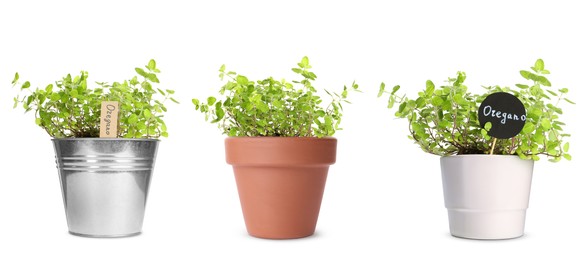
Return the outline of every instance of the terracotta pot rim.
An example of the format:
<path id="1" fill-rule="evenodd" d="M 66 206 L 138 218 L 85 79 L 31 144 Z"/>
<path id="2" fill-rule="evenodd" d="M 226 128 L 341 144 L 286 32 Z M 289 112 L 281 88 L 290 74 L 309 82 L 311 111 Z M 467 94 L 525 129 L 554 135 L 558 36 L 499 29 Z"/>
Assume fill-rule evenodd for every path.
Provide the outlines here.
<path id="1" fill-rule="evenodd" d="M 314 167 L 328 166 L 335 163 L 336 160 L 337 138 L 297 137 L 227 137 L 225 141 L 226 162 L 231 165 L 276 166 L 294 166 L 296 167 L 300 165 Z"/>
<path id="2" fill-rule="evenodd" d="M 326 140 L 333 139 L 338 139 L 334 137 L 285 137 L 265 136 L 246 136 L 236 137 L 232 137 L 228 136 L 230 137 L 226 137 L 226 139 L 311 139 L 309 140 L 318 139 Z"/>

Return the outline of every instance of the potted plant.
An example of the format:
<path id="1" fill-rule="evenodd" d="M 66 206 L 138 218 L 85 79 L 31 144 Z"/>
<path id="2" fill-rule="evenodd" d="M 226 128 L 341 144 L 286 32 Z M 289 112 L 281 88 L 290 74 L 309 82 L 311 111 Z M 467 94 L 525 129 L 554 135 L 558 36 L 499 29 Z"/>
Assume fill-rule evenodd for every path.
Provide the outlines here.
<path id="1" fill-rule="evenodd" d="M 399 86 L 395 86 L 391 91 L 385 91 L 385 84 L 381 83 L 379 97 L 384 93 L 389 93 L 388 108 L 398 104 L 398 110 L 394 115 L 399 118 L 407 118 L 409 122 L 410 138 L 426 152 L 440 156 L 445 204 L 448 210 L 450 231 L 453 236 L 477 239 L 505 239 L 523 236 L 525 221 L 525 216 L 528 205 L 534 161 L 540 160 L 540 156 L 545 155 L 551 162 L 557 162 L 564 158 L 570 161 L 569 144 L 564 139 L 570 135 L 563 132 L 564 124 L 559 118 L 563 110 L 558 106 L 564 102 L 575 103 L 565 97 L 568 92 L 567 88 L 552 90 L 550 81 L 545 76 L 551 72 L 545 69 L 543 60 L 539 59 L 531 69 L 519 72 L 530 84 L 518 84 L 514 87 L 489 86 L 485 87 L 485 94 L 471 94 L 464 83 L 467 74 L 458 71 L 456 78 L 449 78 L 444 85 L 437 88 L 431 80 L 427 81 L 425 89 L 418 93 L 418 97 L 410 98 L 398 94 Z M 516 96 L 523 105 L 524 114 L 510 113 L 484 105 L 487 97 L 494 95 Z M 501 127 L 517 125 L 512 137 L 505 136 L 501 139 L 490 137 L 495 123 Z M 508 105 L 505 101 L 497 105 Z M 485 117 L 479 118 L 482 113 Z"/>
<path id="2" fill-rule="evenodd" d="M 16 73 L 12 85 L 20 85 L 21 92 L 27 91 L 26 95 L 15 97 L 15 108 L 20 104 L 27 112 L 34 111 L 36 124 L 42 128 L 52 137 L 63 196 L 68 227 L 71 234 L 90 237 L 119 237 L 136 235 L 141 232 L 147 196 L 160 136 L 167 137 L 168 133 L 163 118 L 163 113 L 167 110 L 164 104 L 167 99 L 177 102 L 172 96 L 175 91 L 169 90 L 154 89 L 153 84 L 159 82 L 157 75 L 160 71 L 156 66 L 156 62 L 152 58 L 144 69 L 140 68 L 135 69 L 139 75 L 127 80 L 110 84 L 102 82 L 92 89 L 87 85 L 88 73 L 82 70 L 79 76 L 73 77 L 69 74 L 53 84 L 31 91 L 29 81 L 19 84 L 19 74 Z M 106 131 L 111 138 L 100 138 L 100 131 Z M 119 103 L 108 103 L 102 115 L 102 105 L 103 101 Z"/>
<path id="3" fill-rule="evenodd" d="M 304 57 L 292 71 L 300 75 L 303 79 L 296 81 L 275 80 L 271 77 L 262 80 L 252 81 L 246 77 L 231 71 L 227 72 L 224 65 L 219 70 L 219 77 L 227 82 L 220 89 L 220 94 L 225 96 L 223 101 L 211 96 L 204 103 L 197 99 L 192 100 L 196 110 L 202 112 L 211 123 L 216 123 L 221 131 L 228 136 L 225 141 L 226 161 L 233 166 L 237 187 L 247 230 L 250 235 L 261 238 L 284 239 L 306 237 L 314 233 L 323 194 L 329 166 L 335 163 L 337 140 L 331 136 L 338 130 L 342 115 L 342 103 L 348 103 L 347 96 L 350 91 L 358 91 L 358 85 L 354 82 L 350 88 L 345 86 L 340 94 L 327 91 L 332 101 L 325 108 L 321 105 L 323 101 L 312 84 L 317 75 L 310 71 L 309 57 Z"/>

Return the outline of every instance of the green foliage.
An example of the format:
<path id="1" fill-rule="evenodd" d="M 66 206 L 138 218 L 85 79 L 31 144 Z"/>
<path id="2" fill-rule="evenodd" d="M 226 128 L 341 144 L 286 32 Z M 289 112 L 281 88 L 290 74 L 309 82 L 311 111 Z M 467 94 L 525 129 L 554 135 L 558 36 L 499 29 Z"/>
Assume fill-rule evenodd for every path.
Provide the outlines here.
<path id="1" fill-rule="evenodd" d="M 53 84 L 49 84 L 43 89 L 30 90 L 30 82 L 26 81 L 19 86 L 21 91 L 28 91 L 27 95 L 14 97 L 14 108 L 20 104 L 26 112 L 35 111 L 36 124 L 45 129 L 50 136 L 58 138 L 81 137 L 99 137 L 101 101 L 118 101 L 120 107 L 118 137 L 129 138 L 156 138 L 160 136 L 167 137 L 168 135 L 166 126 L 163 120 L 163 113 L 167 111 L 165 101 L 169 99 L 177 103 L 171 96 L 175 91 L 169 90 L 153 89 L 153 83 L 159 83 L 157 75 L 160 71 L 152 58 L 144 69 L 138 68 L 134 69 L 140 77 L 135 76 L 129 80 L 111 83 L 97 82 L 98 87 L 89 88 L 87 83 L 88 73 L 82 70 L 78 76 L 73 77 L 69 74 Z M 13 82 L 13 86 L 18 84 L 20 74 L 16 73 Z"/>
<path id="2" fill-rule="evenodd" d="M 482 154 L 487 153 L 491 150 L 492 140 L 487 133 L 491 125 L 485 125 L 485 129 L 481 128 L 478 119 L 478 105 L 490 94 L 497 92 L 508 92 L 518 97 L 523 103 L 527 112 L 527 119 L 524 127 L 518 135 L 510 139 L 498 139 L 494 149 L 494 154 L 513 155 L 518 155 L 523 159 L 539 160 L 541 155 L 546 155 L 550 161 L 556 162 L 563 158 L 570 160 L 569 145 L 563 138 L 571 136 L 563 132 L 564 123 L 560 121 L 559 116 L 564 112 L 558 106 L 562 100 L 569 103 L 574 104 L 571 100 L 564 98 L 569 89 L 561 88 L 553 92 L 550 81 L 544 76 L 551 73 L 545 69 L 543 60 L 538 59 L 530 71 L 523 70 L 519 73 L 531 84 L 516 84 L 516 88 L 493 86 L 484 87 L 486 91 L 480 95 L 468 92 L 467 86 L 463 84 L 466 77 L 465 72 L 458 72 L 457 78 L 449 78 L 444 86 L 436 87 L 432 81 L 427 81 L 424 90 L 420 91 L 417 98 L 413 99 L 396 94 L 400 86 L 395 86 L 391 92 L 386 92 L 384 82 L 380 87 L 379 96 L 385 93 L 390 93 L 388 107 L 392 108 L 395 103 L 399 105 L 395 116 L 399 118 L 407 118 L 409 122 L 410 138 L 426 152 L 442 156 L 461 154 Z"/>
<path id="3" fill-rule="evenodd" d="M 350 88 L 345 86 L 340 94 L 325 90 L 332 100 L 324 109 L 321 105 L 323 101 L 312 84 L 317 77 L 311 70 L 308 57 L 303 57 L 297 68 L 293 68 L 292 71 L 302 76 L 301 80 L 289 82 L 283 80 L 279 81 L 270 77 L 262 80 L 252 81 L 245 76 L 227 70 L 223 64 L 219 70 L 219 76 L 222 81 L 227 77 L 227 82 L 220 88 L 220 94 L 226 97 L 223 101 L 213 97 L 208 97 L 205 102 L 196 99 L 192 99 L 195 109 L 204 114 L 207 121 L 218 124 L 219 129 L 229 136 L 250 136 L 317 137 L 332 136 L 339 128 L 343 111 L 342 103 L 350 103 L 347 99 L 349 91 L 358 91 L 358 85 L 354 82 Z"/>

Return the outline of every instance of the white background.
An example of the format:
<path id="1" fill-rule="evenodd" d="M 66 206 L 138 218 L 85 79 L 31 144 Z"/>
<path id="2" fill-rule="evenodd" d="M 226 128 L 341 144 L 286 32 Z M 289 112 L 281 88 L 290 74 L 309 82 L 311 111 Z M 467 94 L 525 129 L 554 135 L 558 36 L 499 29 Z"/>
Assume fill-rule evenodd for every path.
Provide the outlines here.
<path id="1" fill-rule="evenodd" d="M 544 161 L 536 163 L 525 236 L 506 241 L 477 241 L 454 238 L 449 235 L 447 217 L 443 202 L 438 157 L 426 154 L 407 139 L 406 121 L 393 119 L 393 111 L 386 110 L 386 100 L 375 98 L 379 83 L 400 84 L 412 95 L 422 88 L 427 78 L 439 83 L 460 70 L 466 71 L 472 92 L 479 92 L 481 85 L 522 83 L 518 71 L 532 65 L 537 58 L 544 58 L 553 85 L 570 88 L 571 99 L 582 101 L 579 91 L 582 55 L 580 7 L 573 1 L 350 1 L 127 1 L 30 1 L 20 0 L 0 2 L 0 134 L 3 138 L 0 154 L 0 259 L 58 258 L 63 259 L 267 259 L 423 259 L 432 258 L 467 259 L 580 259 L 582 176 L 580 172 L 580 106 L 564 105 L 574 161 L 555 164 Z M 18 92 L 9 86 L 15 71 L 41 88 L 67 74 L 86 70 L 90 72 L 90 81 L 117 81 L 133 76 L 135 66 L 144 66 L 151 57 L 157 59 L 162 87 L 175 89 L 181 105 L 170 105 L 166 120 L 171 136 L 161 142 L 142 235 L 124 239 L 90 239 L 68 235 L 50 136 L 34 124 L 33 115 L 12 109 L 12 99 Z M 345 107 L 343 130 L 336 135 L 339 141 L 337 163 L 331 167 L 316 233 L 313 237 L 295 240 L 275 241 L 253 238 L 246 234 L 231 168 L 224 161 L 223 137 L 216 127 L 205 122 L 202 115 L 194 111 L 190 98 L 214 95 L 221 84 L 216 73 L 221 64 L 253 79 L 269 77 L 293 79 L 290 69 L 305 55 L 309 56 L 318 79 L 314 85 L 332 90 L 356 80 L 365 92 L 351 97 L 353 105 Z"/>

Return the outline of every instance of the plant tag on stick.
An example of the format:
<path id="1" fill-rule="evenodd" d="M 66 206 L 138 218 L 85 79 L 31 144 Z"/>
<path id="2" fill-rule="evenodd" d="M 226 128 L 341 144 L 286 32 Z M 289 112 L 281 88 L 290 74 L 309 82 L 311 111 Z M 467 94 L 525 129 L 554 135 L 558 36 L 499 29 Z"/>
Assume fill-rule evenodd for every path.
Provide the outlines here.
<path id="1" fill-rule="evenodd" d="M 100 138 L 116 138 L 117 136 L 118 121 L 119 109 L 119 102 L 115 101 L 103 101 L 101 104 L 100 130 Z"/>
<path id="2" fill-rule="evenodd" d="M 513 137 L 520 133 L 524 126 L 527 118 L 525 108 L 522 102 L 515 96 L 511 94 L 503 92 L 498 92 L 487 96 L 481 104 L 478 111 L 478 117 L 481 127 L 485 128 L 485 124 L 489 122 L 491 123 L 491 127 L 488 131 L 489 136 L 494 137 L 491 152 L 492 155 L 497 138 L 504 139 L 512 138 Z"/>

